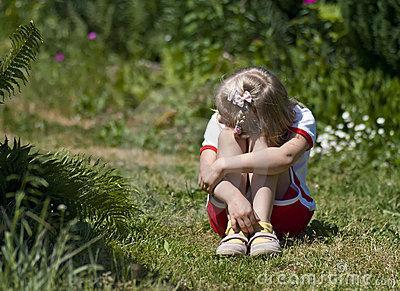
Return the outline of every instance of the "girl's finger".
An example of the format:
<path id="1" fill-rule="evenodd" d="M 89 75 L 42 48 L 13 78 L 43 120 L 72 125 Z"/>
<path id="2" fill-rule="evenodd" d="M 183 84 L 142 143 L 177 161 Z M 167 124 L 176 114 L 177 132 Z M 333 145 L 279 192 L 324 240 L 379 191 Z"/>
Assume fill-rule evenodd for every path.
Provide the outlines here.
<path id="1" fill-rule="evenodd" d="M 230 217 L 231 224 L 232 228 L 234 231 L 235 232 L 239 232 L 239 230 L 238 226 L 237 221 L 234 217 Z"/>
<path id="2" fill-rule="evenodd" d="M 247 227 L 246 226 L 244 222 L 241 218 L 237 218 L 237 221 L 240 227 L 240 228 L 243 232 L 248 233 Z"/>
<path id="3" fill-rule="evenodd" d="M 250 220 L 252 225 L 256 225 L 258 222 L 259 221 L 256 217 L 257 214 L 256 214 L 254 210 L 250 216 Z"/>
<path id="4" fill-rule="evenodd" d="M 254 231 L 253 225 L 252 224 L 249 218 L 248 217 L 244 217 L 243 220 L 246 226 L 248 233 L 253 233 Z"/>

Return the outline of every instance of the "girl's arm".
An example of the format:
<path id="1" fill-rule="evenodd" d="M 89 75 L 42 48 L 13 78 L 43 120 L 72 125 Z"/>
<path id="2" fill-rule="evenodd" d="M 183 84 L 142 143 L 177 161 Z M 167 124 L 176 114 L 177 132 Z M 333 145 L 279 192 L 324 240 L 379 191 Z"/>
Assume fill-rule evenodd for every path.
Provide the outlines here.
<path id="1" fill-rule="evenodd" d="M 219 158 L 209 167 L 207 172 L 202 176 L 201 187 L 207 190 L 208 193 L 212 193 L 215 187 L 227 173 L 254 173 L 264 175 L 276 175 L 286 170 L 295 163 L 302 154 L 309 149 L 310 145 L 306 139 L 301 134 L 296 134 L 293 138 L 280 147 L 269 147 L 258 151 L 230 157 Z"/>
<path id="2" fill-rule="evenodd" d="M 200 160 L 199 173 L 198 182 L 198 183 L 201 188 L 203 188 L 205 176 L 206 176 L 207 172 L 210 167 L 217 159 L 217 155 L 215 151 L 208 149 L 201 151 Z"/>
<path id="3" fill-rule="evenodd" d="M 223 175 L 230 173 L 250 173 L 248 172 L 264 175 L 275 175 L 284 171 L 294 164 L 297 160 L 305 151 L 309 149 L 310 145 L 302 135 L 296 134 L 294 137 L 280 147 L 269 147 L 261 150 L 227 158 L 222 158 L 218 160 Z"/>

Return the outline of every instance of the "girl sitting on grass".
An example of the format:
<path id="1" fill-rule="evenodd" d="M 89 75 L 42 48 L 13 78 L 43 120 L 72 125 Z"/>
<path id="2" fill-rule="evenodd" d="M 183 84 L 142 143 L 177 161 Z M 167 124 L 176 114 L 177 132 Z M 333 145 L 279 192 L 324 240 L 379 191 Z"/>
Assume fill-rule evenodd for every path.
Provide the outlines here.
<path id="1" fill-rule="evenodd" d="M 204 141 L 200 150 L 199 186 L 208 192 L 207 210 L 211 226 L 222 238 L 216 252 L 220 255 L 243 255 L 248 253 L 252 256 L 280 252 L 281 250 L 278 238 L 286 235 L 295 236 L 303 232 L 312 217 L 315 207 L 314 201 L 309 195 L 309 190 L 306 184 L 307 165 L 309 157 L 309 151 L 315 141 L 316 129 L 315 120 L 310 110 L 294 100 L 290 99 L 285 88 L 278 78 L 266 69 L 260 68 L 247 68 L 239 71 L 222 82 L 216 94 L 215 101 L 217 110 L 208 123 L 204 136 Z"/>

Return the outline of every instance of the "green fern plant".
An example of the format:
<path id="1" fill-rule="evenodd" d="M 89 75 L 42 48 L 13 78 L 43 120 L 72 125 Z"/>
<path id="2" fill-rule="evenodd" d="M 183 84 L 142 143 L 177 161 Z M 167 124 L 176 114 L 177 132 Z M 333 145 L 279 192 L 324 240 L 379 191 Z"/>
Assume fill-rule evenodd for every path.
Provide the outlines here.
<path id="1" fill-rule="evenodd" d="M 4 102 L 6 96 L 11 97 L 15 92 L 16 86 L 20 92 L 20 85 L 21 81 L 25 85 L 27 81 L 27 76 L 31 67 L 30 65 L 31 61 L 35 60 L 41 43 L 42 43 L 42 37 L 39 31 L 34 24 L 32 20 L 28 25 L 21 25 L 12 36 L 10 36 L 12 47 L 9 53 L 2 59 L 0 59 L 0 103 Z"/>
<path id="2" fill-rule="evenodd" d="M 5 209 L 5 214 L 11 217 L 15 210 L 16 196 L 23 192 L 22 206 L 37 215 L 44 209 L 44 205 L 50 201 L 48 220 L 48 224 L 55 229 L 65 220 L 79 219 L 82 224 L 88 224 L 95 234 L 102 234 L 106 239 L 124 241 L 130 238 L 133 233 L 133 216 L 138 213 L 132 200 L 132 195 L 135 191 L 124 178 L 118 175 L 99 161 L 94 162 L 89 158 L 81 156 L 70 156 L 65 153 L 58 153 L 40 154 L 32 151 L 32 145 L 21 145 L 20 141 L 15 139 L 11 147 L 7 138 L 0 145 L 0 207 Z M 17 31 L 11 36 L 12 46 L 10 53 L 1 61 L 0 82 L 0 91 L 3 103 L 7 93 L 10 98 L 15 92 L 15 86 L 19 91 L 21 81 L 26 84 L 31 61 L 35 60 L 42 40 L 40 33 L 31 21 L 28 25 L 19 27 Z M 0 229 L 3 222 L 0 217 Z"/>
<path id="3" fill-rule="evenodd" d="M 62 219 L 69 220 L 77 218 L 82 222 L 88 223 L 94 231 L 94 234 L 101 234 L 107 239 L 117 239 L 121 241 L 129 239 L 134 230 L 130 224 L 133 217 L 139 213 L 132 200 L 132 195 L 135 191 L 124 178 L 116 174 L 114 170 L 108 168 L 98 160 L 93 163 L 90 158 L 79 156 L 70 157 L 65 153 L 46 154 L 44 155 L 32 152 L 32 146 L 27 145 L 22 146 L 20 141 L 14 140 L 14 144 L 10 147 L 7 138 L 4 143 L 0 143 L 0 206 L 4 208 L 7 215 L 11 216 L 14 210 L 17 193 L 24 193 L 24 198 L 22 202 L 22 206 L 38 216 L 46 201 L 50 200 L 49 213 L 47 221 L 54 229 L 58 228 L 61 218 L 61 212 L 63 212 Z"/>

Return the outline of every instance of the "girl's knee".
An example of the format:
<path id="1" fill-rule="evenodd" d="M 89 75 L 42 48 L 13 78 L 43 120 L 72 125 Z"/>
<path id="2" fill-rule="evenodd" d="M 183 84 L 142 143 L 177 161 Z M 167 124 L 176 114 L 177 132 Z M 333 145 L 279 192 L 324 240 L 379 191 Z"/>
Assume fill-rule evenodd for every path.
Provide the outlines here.
<path id="1" fill-rule="evenodd" d="M 224 128 L 219 135 L 218 141 L 219 147 L 223 146 L 232 146 L 236 147 L 239 146 L 242 151 L 242 152 L 246 152 L 246 150 L 247 144 L 245 139 L 237 138 L 234 133 L 233 129 L 229 128 Z"/>
<path id="2" fill-rule="evenodd" d="M 252 144 L 251 151 L 258 151 L 263 149 L 268 148 L 268 146 L 266 140 L 264 136 L 260 136 L 256 138 L 254 138 L 251 142 Z"/>
<path id="3" fill-rule="evenodd" d="M 222 129 L 221 133 L 219 135 L 219 141 L 231 140 L 234 139 L 234 133 L 233 129 L 226 127 L 223 129 Z"/>

